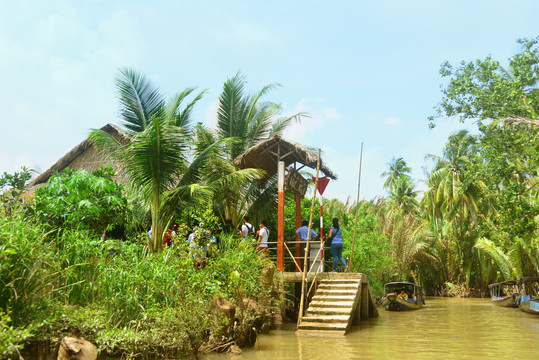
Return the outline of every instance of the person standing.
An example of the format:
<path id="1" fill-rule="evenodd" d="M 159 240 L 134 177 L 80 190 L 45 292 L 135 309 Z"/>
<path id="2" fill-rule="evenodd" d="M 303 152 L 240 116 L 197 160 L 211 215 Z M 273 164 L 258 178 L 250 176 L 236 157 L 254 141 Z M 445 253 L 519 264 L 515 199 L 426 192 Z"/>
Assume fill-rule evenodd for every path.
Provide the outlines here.
<path id="1" fill-rule="evenodd" d="M 305 254 L 306 244 L 309 231 L 308 224 L 310 223 L 306 220 L 302 220 L 302 226 L 296 230 L 296 235 L 297 233 L 301 242 L 300 247 L 300 259 L 301 269 L 303 272 Z M 312 229 L 311 229 L 309 242 L 310 241 L 314 241 L 318 236 L 318 234 Z M 310 264 L 310 262 L 308 258 L 307 261 L 308 267 Z"/>
<path id="2" fill-rule="evenodd" d="M 207 248 L 211 238 L 211 233 L 205 229 L 204 223 L 200 223 L 197 228 L 189 237 L 189 252 L 193 262 L 194 268 L 204 268 L 207 254 Z"/>
<path id="3" fill-rule="evenodd" d="M 232 220 L 230 219 L 226 219 L 225 222 L 224 226 L 222 227 L 222 231 L 221 233 L 226 235 L 230 234 L 234 234 L 235 230 L 235 228 L 232 224 Z"/>
<path id="4" fill-rule="evenodd" d="M 268 250 L 269 229 L 266 227 L 266 222 L 265 220 L 261 220 L 259 224 L 260 229 L 258 233 L 258 251 L 263 252 L 267 252 Z"/>
<path id="5" fill-rule="evenodd" d="M 241 234 L 243 239 L 245 239 L 250 235 L 248 234 L 253 234 L 254 236 L 254 228 L 249 222 L 249 217 L 247 216 L 246 215 L 243 219 L 243 224 L 241 228 Z"/>
<path id="6" fill-rule="evenodd" d="M 344 272 L 346 272 L 347 268 L 346 262 L 342 256 L 343 244 L 342 233 L 342 229 L 339 225 L 338 218 L 333 218 L 332 221 L 333 226 L 329 228 L 331 229 L 329 233 L 328 238 L 332 238 L 331 247 L 331 252 L 333 260 L 333 272 L 337 272 L 338 259 L 340 260 L 344 267 Z"/>

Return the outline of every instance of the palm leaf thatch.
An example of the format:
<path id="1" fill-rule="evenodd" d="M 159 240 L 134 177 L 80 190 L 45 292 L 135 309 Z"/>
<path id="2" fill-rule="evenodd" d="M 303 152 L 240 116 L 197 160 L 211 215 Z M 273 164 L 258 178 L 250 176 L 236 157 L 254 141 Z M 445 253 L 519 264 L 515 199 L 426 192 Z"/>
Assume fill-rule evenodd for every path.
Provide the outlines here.
<path id="1" fill-rule="evenodd" d="M 276 174 L 278 161 L 283 161 L 286 167 L 297 162 L 312 168 L 316 168 L 318 158 L 318 154 L 295 142 L 284 139 L 279 135 L 274 135 L 272 138 L 265 140 L 250 148 L 234 160 L 234 164 L 242 169 L 249 168 L 257 168 L 265 171 L 265 176 L 258 182 L 263 183 Z M 338 176 L 330 170 L 328 166 L 321 161 L 320 169 L 324 175 L 335 181 Z"/>

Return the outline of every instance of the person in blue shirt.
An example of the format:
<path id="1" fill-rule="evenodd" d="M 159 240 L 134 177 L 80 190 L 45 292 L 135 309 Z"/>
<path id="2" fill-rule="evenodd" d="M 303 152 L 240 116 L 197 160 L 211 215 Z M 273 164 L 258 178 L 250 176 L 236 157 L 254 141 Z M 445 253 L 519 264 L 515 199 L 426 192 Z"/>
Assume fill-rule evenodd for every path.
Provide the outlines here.
<path id="1" fill-rule="evenodd" d="M 300 245 L 300 258 L 301 270 L 303 270 L 305 253 L 307 238 L 309 233 L 308 230 L 308 226 L 309 222 L 307 220 L 303 220 L 302 222 L 302 226 L 296 230 L 296 234 L 298 234 L 299 238 L 302 243 L 298 245 Z M 314 241 L 318 236 L 318 234 L 311 229 L 310 237 L 309 241 Z M 307 263 L 309 267 L 310 262 L 309 259 Z"/>
<path id="2" fill-rule="evenodd" d="M 332 221 L 333 225 L 330 229 L 329 233 L 328 238 L 331 238 L 335 231 L 335 235 L 331 243 L 331 252 L 333 260 L 333 272 L 337 271 L 338 260 L 340 260 L 344 267 L 344 272 L 346 272 L 347 268 L 346 262 L 342 256 L 343 245 L 342 234 L 342 229 L 339 225 L 338 218 L 333 218 Z"/>

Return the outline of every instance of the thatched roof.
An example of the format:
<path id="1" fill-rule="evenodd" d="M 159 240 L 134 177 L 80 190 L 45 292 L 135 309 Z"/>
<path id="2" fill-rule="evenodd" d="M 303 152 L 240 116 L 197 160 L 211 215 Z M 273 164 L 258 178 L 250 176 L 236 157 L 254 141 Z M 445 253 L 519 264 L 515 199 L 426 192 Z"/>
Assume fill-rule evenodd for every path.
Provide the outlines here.
<path id="1" fill-rule="evenodd" d="M 277 166 L 278 158 L 285 163 L 285 168 L 296 162 L 315 169 L 317 165 L 318 154 L 295 142 L 283 139 L 280 135 L 276 135 L 271 138 L 260 143 L 250 148 L 244 153 L 234 160 L 234 164 L 240 168 L 258 168 L 266 171 L 266 177 L 260 181 L 265 181 L 277 172 Z M 321 161 L 320 169 L 324 175 L 336 181 L 337 176 Z"/>
<path id="2" fill-rule="evenodd" d="M 118 174 L 120 169 L 109 160 L 102 151 L 99 151 L 92 146 L 89 137 L 75 147 L 48 169 L 41 174 L 29 184 L 32 188 L 45 183 L 52 175 L 56 171 L 61 172 L 67 167 L 74 169 L 84 169 L 90 172 L 92 172 L 100 168 L 105 165 L 112 165 Z M 130 137 L 127 132 L 112 124 L 107 124 L 100 129 L 110 134 L 123 144 L 125 144 L 130 141 Z"/>

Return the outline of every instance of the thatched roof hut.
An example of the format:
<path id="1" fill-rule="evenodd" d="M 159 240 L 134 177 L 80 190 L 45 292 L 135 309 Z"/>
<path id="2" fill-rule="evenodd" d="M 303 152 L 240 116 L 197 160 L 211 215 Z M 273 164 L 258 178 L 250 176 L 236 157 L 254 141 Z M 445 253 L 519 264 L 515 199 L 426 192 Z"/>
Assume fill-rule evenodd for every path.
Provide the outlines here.
<path id="1" fill-rule="evenodd" d="M 280 135 L 276 135 L 271 138 L 261 142 L 250 148 L 245 152 L 234 160 L 234 164 L 240 168 L 257 168 L 265 170 L 266 176 L 260 181 L 264 182 L 277 172 L 277 161 L 284 161 L 286 167 L 297 162 L 312 168 L 316 170 L 318 154 L 295 142 L 284 139 Z M 324 175 L 336 181 L 337 177 L 321 160 L 320 169 Z"/>
<path id="2" fill-rule="evenodd" d="M 107 158 L 106 154 L 102 151 L 96 149 L 91 143 L 89 138 L 87 138 L 61 158 L 47 170 L 42 173 L 30 183 L 30 187 L 35 187 L 40 185 L 46 183 L 55 171 L 61 172 L 67 167 L 74 169 L 83 169 L 92 172 L 100 168 L 105 165 L 111 165 L 119 175 L 116 180 L 121 183 L 125 184 L 125 179 L 121 174 L 121 170 L 117 164 Z M 127 144 L 130 140 L 129 134 L 120 128 L 111 124 L 107 124 L 100 129 L 110 134 L 116 139 L 123 144 Z"/>

